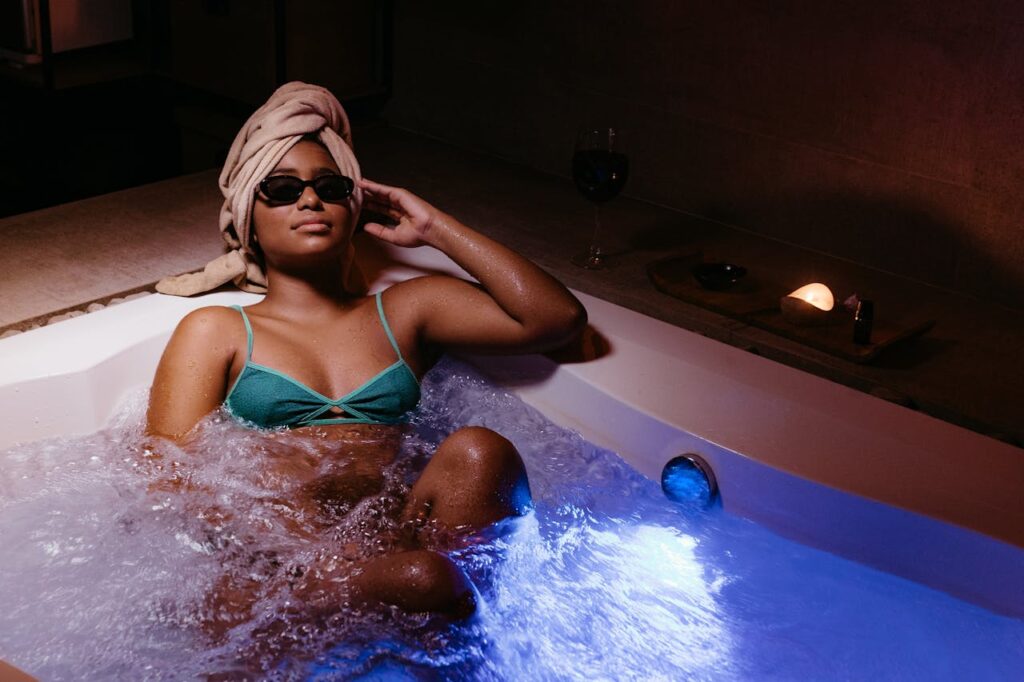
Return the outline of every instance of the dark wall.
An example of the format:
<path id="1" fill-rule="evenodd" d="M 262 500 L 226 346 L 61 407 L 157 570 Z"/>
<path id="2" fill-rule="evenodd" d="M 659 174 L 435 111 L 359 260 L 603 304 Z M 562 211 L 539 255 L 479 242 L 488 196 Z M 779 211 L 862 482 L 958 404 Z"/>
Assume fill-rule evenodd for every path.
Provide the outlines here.
<path id="1" fill-rule="evenodd" d="M 354 124 L 377 116 L 387 96 L 389 2 L 385 0 L 133 0 L 134 39 L 54 54 L 46 64 L 30 65 L 0 59 L 0 218 L 220 166 L 236 133 L 249 115 L 284 81 L 297 79 L 324 85 L 343 101 Z"/>
<path id="2" fill-rule="evenodd" d="M 1024 3 L 1001 0 L 896 0 L 886 3 L 725 0 L 721 2 L 576 0 L 553 3 L 531 0 L 508 5 L 465 0 L 431 3 L 399 2 L 396 17 L 394 94 L 386 113 L 393 123 L 515 160 L 546 171 L 566 176 L 576 128 L 582 125 L 615 125 L 631 158 L 631 177 L 625 193 L 933 284 L 1024 307 L 1024 197 L 1019 190 L 1024 173 Z"/>
<path id="3" fill-rule="evenodd" d="M 165 45 L 156 70 L 176 81 L 256 106 L 261 105 L 277 85 L 288 80 L 302 80 L 324 86 L 343 99 L 351 99 L 381 91 L 384 86 L 378 67 L 381 36 L 380 25 L 388 3 L 375 0 L 178 0 L 160 3 L 157 15 L 165 26 Z"/>

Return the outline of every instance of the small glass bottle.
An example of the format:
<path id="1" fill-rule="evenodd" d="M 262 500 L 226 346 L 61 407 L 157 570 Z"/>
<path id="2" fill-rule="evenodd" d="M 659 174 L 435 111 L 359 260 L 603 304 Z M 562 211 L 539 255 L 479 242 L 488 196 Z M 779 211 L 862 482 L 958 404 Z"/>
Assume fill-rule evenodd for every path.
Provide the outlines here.
<path id="1" fill-rule="evenodd" d="M 854 323 L 853 340 L 856 345 L 867 345 L 871 343 L 871 335 L 873 324 L 874 308 L 872 300 L 859 300 L 854 317 Z"/>

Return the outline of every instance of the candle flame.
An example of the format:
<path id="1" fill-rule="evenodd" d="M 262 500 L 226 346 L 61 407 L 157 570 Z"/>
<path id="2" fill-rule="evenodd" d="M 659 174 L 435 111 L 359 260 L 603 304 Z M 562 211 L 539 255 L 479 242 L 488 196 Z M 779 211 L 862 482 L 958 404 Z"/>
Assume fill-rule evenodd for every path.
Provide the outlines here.
<path id="1" fill-rule="evenodd" d="M 834 298 L 832 293 L 826 285 L 819 283 L 812 283 L 801 287 L 788 295 L 804 300 L 822 311 L 829 311 L 833 309 L 834 305 Z"/>

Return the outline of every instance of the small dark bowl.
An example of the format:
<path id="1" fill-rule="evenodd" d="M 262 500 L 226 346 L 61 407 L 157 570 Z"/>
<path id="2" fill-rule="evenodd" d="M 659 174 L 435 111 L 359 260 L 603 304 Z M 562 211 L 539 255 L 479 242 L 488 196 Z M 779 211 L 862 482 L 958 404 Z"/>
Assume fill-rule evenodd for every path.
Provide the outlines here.
<path id="1" fill-rule="evenodd" d="M 702 287 L 711 290 L 725 290 L 735 285 L 737 281 L 747 274 L 746 268 L 728 263 L 702 263 L 693 267 L 692 273 Z"/>

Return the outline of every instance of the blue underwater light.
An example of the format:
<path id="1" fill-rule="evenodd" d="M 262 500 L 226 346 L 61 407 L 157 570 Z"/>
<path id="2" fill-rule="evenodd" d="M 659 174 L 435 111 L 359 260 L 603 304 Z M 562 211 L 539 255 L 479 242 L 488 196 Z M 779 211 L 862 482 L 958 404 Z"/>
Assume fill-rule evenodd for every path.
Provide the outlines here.
<path id="1" fill-rule="evenodd" d="M 671 459 L 665 466 L 661 478 L 661 484 L 666 497 L 675 502 L 694 507 L 703 508 L 711 506 L 717 496 L 718 490 L 714 474 L 709 464 L 697 454 L 688 453 Z"/>

